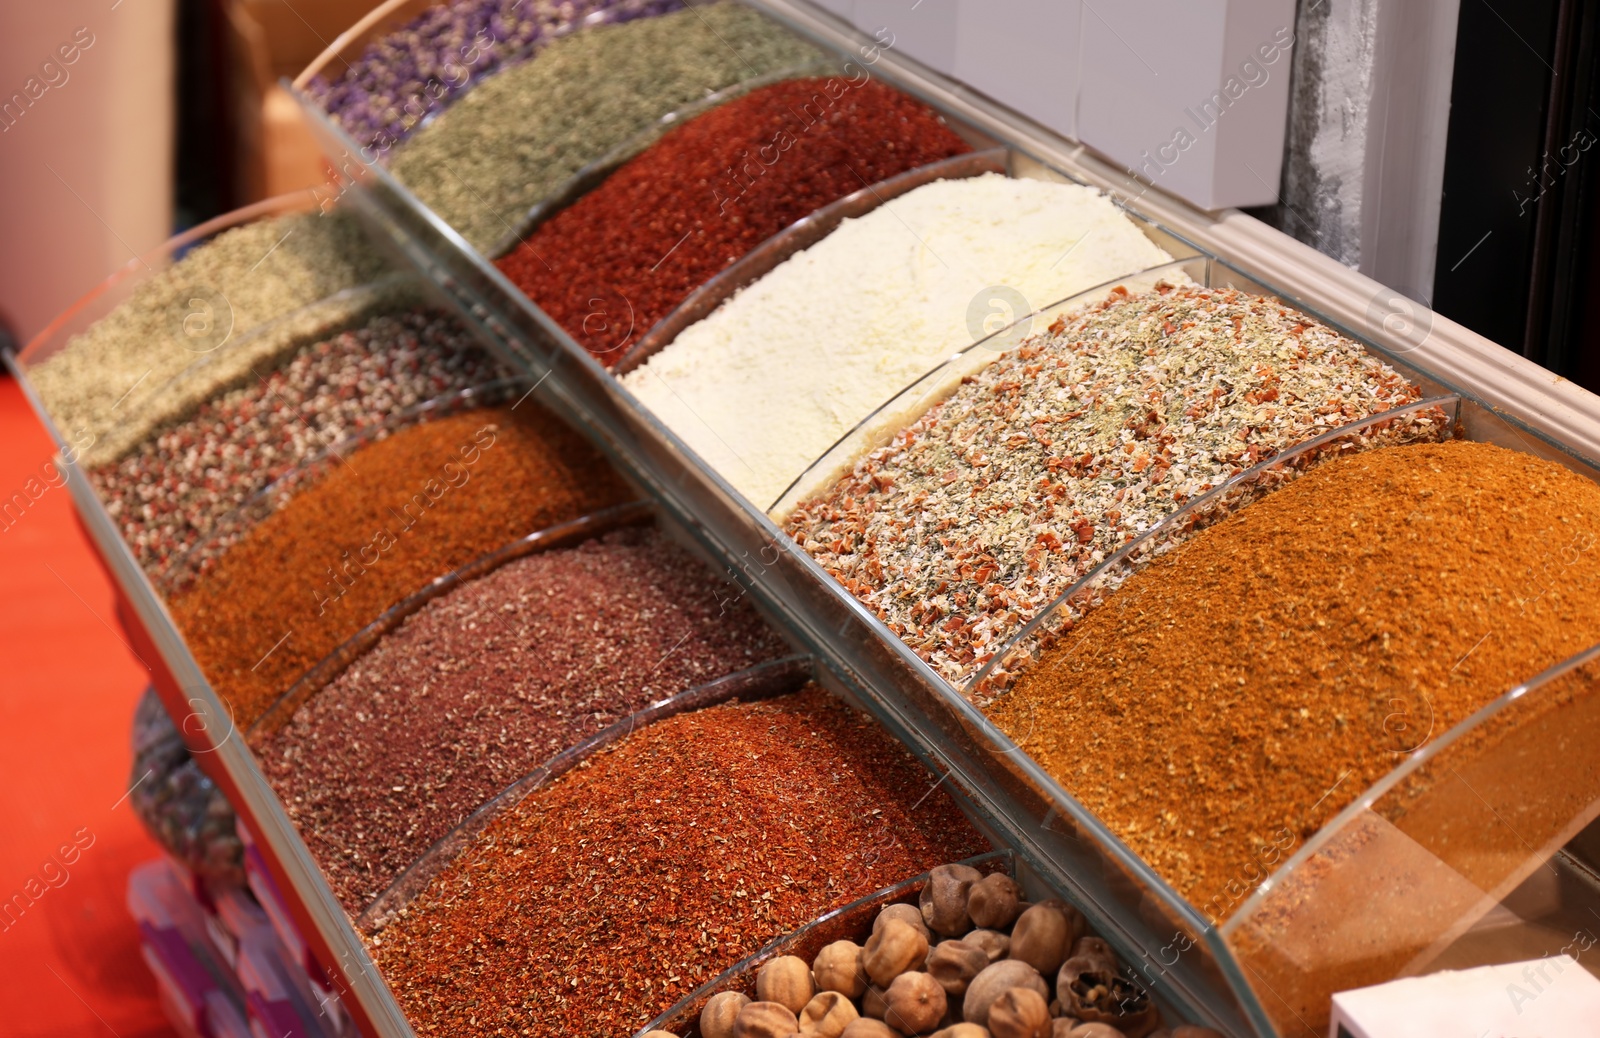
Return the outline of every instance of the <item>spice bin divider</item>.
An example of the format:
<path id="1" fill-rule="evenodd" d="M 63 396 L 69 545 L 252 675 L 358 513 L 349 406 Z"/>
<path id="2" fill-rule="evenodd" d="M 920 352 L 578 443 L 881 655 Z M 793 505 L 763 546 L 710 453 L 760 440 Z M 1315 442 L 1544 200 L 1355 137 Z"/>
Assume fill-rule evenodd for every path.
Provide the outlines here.
<path id="1" fill-rule="evenodd" d="M 1541 867 L 1559 875 L 1551 861 L 1568 841 L 1600 817 L 1600 648 L 1598 644 L 1519 684 L 1410 755 L 1301 846 L 1221 927 L 1286 1035 L 1297 1021 L 1325 1016 L 1329 998 L 1338 991 L 1428 971 L 1447 949 Z M 1564 936 L 1589 930 L 1592 904 L 1564 903 L 1540 921 Z"/>
<path id="2" fill-rule="evenodd" d="M 811 658 L 791 655 L 747 668 L 653 703 L 555 755 L 550 760 L 506 787 L 418 856 L 417 860 L 354 919 L 356 927 L 369 937 L 379 933 L 421 893 L 481 833 L 501 815 L 540 788 L 643 727 L 664 719 L 734 700 L 749 701 L 771 698 L 793 692 L 810 680 L 814 669 Z"/>
<path id="3" fill-rule="evenodd" d="M 912 424 L 955 391 L 962 381 L 1025 340 L 1042 318 L 1097 301 L 1116 286 L 1132 286 L 1132 290 L 1146 290 L 1170 274 L 1196 281 L 1204 277 L 1209 261 L 1201 257 L 1173 261 L 1107 281 L 1032 312 L 964 348 L 911 383 L 856 424 L 798 476 L 766 513 L 780 523 L 803 500 L 830 484 L 871 451 L 888 444 L 897 432 Z"/>
<path id="4" fill-rule="evenodd" d="M 516 379 L 507 379 L 468 388 L 437 397 L 395 413 L 378 424 L 335 443 L 302 462 L 252 495 L 249 499 L 217 520 L 211 530 L 153 580 L 164 594 L 173 594 L 185 589 L 205 573 L 207 565 L 262 520 L 284 507 L 295 493 L 319 480 L 345 461 L 346 456 L 365 445 L 381 441 L 396 432 L 440 418 L 475 409 L 495 406 L 522 392 L 526 387 Z"/>
<path id="5" fill-rule="evenodd" d="M 1007 173 L 1007 150 L 993 147 L 924 165 L 842 197 L 779 231 L 695 290 L 626 351 L 611 370 L 618 376 L 626 374 L 672 343 L 682 331 L 715 311 L 721 304 L 799 252 L 823 240 L 845 220 L 859 218 L 900 195 L 937 180 L 970 178 L 990 172 Z"/>
<path id="6" fill-rule="evenodd" d="M 436 576 L 427 585 L 398 602 L 332 652 L 291 686 L 245 733 L 251 745 L 258 745 L 288 722 L 298 708 L 318 694 L 383 637 L 424 606 L 466 582 L 480 578 L 507 563 L 537 553 L 566 547 L 622 527 L 647 524 L 653 516 L 650 504 L 637 501 L 614 506 L 528 534 L 446 574 Z"/>
<path id="7" fill-rule="evenodd" d="M 957 694 L 759 510 L 708 468 L 571 338 L 446 224 L 420 205 L 382 167 L 360 162 L 355 144 L 302 95 L 300 102 L 325 153 L 336 165 L 352 163 L 356 178 L 346 196 L 355 211 L 369 221 L 376 238 L 431 279 L 492 351 L 527 373 L 547 407 L 590 435 L 613 462 L 657 501 L 666 515 L 747 588 L 777 627 L 817 657 L 837 681 L 825 683 L 848 692 L 933 771 L 951 776 L 953 790 L 981 828 L 1000 834 L 1057 893 L 1073 902 L 1128 963 L 1148 965 L 1142 976 L 1153 992 L 1187 1016 L 1236 1033 L 1274 1033 L 1245 979 L 1222 943 L 1210 939 L 1169 967 L 1160 965 L 1152 951 L 1171 943 L 1179 920 L 1189 932 L 1200 932 L 1204 922 L 1148 866 L 1119 847 L 1102 824 L 1074 800 L 1058 802 L 994 764 L 991 732 L 962 724 L 948 707 Z"/>
<path id="8" fill-rule="evenodd" d="M 862 935 L 870 933 L 872 922 L 883 908 L 896 903 L 913 903 L 928 881 L 930 874 L 925 872 L 882 889 L 820 916 L 794 931 L 776 938 L 758 951 L 730 967 L 695 990 L 636 1032 L 638 1038 L 651 1031 L 665 1031 L 683 1038 L 702 1038 L 698 1025 L 698 1017 L 706 1002 L 721 991 L 753 992 L 756 974 L 764 963 L 781 956 L 794 955 L 810 962 L 824 946 L 836 940 L 854 940 L 864 945 Z M 1001 872 L 1015 876 L 1011 852 L 999 849 L 953 863 L 968 866 L 986 874 Z"/>
<path id="9" fill-rule="evenodd" d="M 538 202 L 486 252 L 487 257 L 494 260 L 502 258 L 533 234 L 539 227 L 601 184 L 614 172 L 677 127 L 710 110 L 760 88 L 790 79 L 816 75 L 827 68 L 814 63 L 777 71 L 743 81 L 661 116 L 647 128 L 586 165 L 546 198 Z"/>
<path id="10" fill-rule="evenodd" d="M 975 673 L 962 691 L 965 698 L 976 703 L 989 701 L 1007 690 L 1013 677 L 1093 609 L 1101 605 L 1133 573 L 1203 529 L 1230 517 L 1241 509 L 1320 464 L 1350 451 L 1417 442 L 1435 442 L 1450 437 L 1461 409 L 1461 397 L 1451 394 L 1428 398 L 1336 428 L 1260 462 L 1186 504 L 1114 552 L 1051 602 Z"/>

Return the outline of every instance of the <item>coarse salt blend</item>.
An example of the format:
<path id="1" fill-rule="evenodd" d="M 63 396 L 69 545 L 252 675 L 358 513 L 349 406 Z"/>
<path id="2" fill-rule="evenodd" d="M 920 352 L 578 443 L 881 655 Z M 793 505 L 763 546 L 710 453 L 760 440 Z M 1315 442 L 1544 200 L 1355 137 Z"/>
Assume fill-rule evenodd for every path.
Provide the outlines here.
<path id="1" fill-rule="evenodd" d="M 755 504 L 766 509 L 820 455 L 888 398 L 993 328 L 982 325 L 994 299 L 1007 300 L 1017 317 L 1118 277 L 1171 260 L 1107 199 L 1088 187 L 991 175 L 931 183 L 890 201 L 860 219 L 846 220 L 830 236 L 775 268 L 623 379 L 628 388 L 707 462 Z"/>

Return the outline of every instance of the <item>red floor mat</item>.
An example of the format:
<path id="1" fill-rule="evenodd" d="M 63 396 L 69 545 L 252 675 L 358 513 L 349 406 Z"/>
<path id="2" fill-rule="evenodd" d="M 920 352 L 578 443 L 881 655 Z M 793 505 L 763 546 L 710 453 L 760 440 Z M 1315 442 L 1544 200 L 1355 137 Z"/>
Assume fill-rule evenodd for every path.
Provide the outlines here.
<path id="1" fill-rule="evenodd" d="M 12 379 L 0 375 L 0 903 L 10 903 L 12 916 L 0 918 L 0 1038 L 168 1038 L 171 1034 L 158 1005 L 154 982 L 139 959 L 137 931 L 123 903 L 129 868 L 158 854 L 125 800 L 130 762 L 128 726 L 148 673 L 127 647 L 113 618 L 110 587 L 74 521 L 67 489 L 50 486 L 51 446 Z M 59 846 L 92 837 L 94 842 L 65 868 L 49 864 Z M 27 892 L 40 894 L 29 907 Z"/>

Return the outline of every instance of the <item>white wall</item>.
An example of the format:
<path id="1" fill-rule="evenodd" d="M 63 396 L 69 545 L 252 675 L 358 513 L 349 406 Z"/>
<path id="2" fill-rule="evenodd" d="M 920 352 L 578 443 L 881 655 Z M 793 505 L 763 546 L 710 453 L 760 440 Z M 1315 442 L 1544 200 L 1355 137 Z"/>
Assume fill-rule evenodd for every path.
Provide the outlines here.
<path id="1" fill-rule="evenodd" d="M 1206 209 L 1276 202 L 1283 154 L 1295 15 L 1294 0 L 813 0 L 894 49 L 969 85 L 1064 136 L 1076 139 L 1145 179 Z"/>
<path id="2" fill-rule="evenodd" d="M 0 4 L 0 106 L 0 145 L 0 304 L 23 343 L 72 302 L 134 256 L 155 247 L 171 235 L 173 123 L 173 0 L 52 0 L 46 3 L 7 0 Z"/>

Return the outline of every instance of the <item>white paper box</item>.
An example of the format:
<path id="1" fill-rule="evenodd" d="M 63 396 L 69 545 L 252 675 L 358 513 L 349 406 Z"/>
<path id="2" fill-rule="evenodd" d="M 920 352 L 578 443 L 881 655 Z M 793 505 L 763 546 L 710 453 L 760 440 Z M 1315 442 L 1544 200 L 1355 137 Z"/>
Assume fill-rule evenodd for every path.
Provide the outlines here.
<path id="1" fill-rule="evenodd" d="M 1329 1035 L 1338 1037 L 1341 1028 L 1353 1038 L 1413 1038 L 1420 1035 L 1477 1038 L 1482 1035 L 1514 1035 L 1518 1038 L 1576 1038 L 1600 1034 L 1600 982 L 1569 955 L 1563 954 L 1551 958 L 1408 978 L 1334 995 Z"/>

